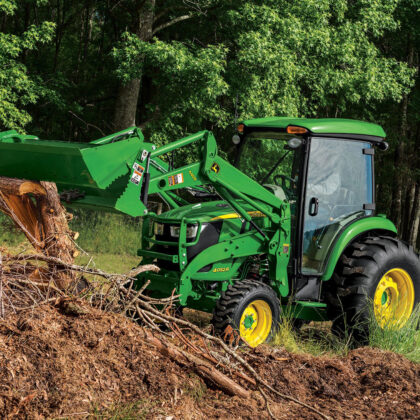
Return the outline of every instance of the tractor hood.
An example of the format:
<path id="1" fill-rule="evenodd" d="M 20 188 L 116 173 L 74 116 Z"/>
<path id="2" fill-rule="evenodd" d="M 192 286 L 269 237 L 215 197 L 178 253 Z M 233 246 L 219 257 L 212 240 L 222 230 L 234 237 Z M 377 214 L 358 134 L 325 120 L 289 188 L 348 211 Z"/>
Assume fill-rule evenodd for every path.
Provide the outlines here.
<path id="1" fill-rule="evenodd" d="M 216 201 L 193 204 L 177 208 L 161 214 L 160 218 L 174 219 L 179 220 L 183 218 L 194 219 L 203 223 L 207 223 L 213 221 L 227 219 L 237 219 L 240 217 L 231 207 L 227 202 L 220 200 L 221 201 Z M 240 203 L 244 209 L 245 208 L 252 217 L 264 217 L 263 213 L 260 212 L 251 207 L 244 202 Z"/>

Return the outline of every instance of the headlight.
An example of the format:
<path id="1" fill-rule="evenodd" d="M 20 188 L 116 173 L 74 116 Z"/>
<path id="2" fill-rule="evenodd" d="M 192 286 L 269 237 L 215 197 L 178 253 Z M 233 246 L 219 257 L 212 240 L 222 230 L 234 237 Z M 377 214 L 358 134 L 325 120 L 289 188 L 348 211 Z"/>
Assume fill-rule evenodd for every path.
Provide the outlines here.
<path id="1" fill-rule="evenodd" d="M 154 223 L 154 234 L 157 235 L 163 235 L 164 233 L 164 224 L 158 223 Z"/>
<path id="2" fill-rule="evenodd" d="M 186 227 L 186 238 L 191 239 L 196 237 L 197 235 L 198 229 L 198 225 L 191 225 Z M 180 230 L 180 226 L 171 226 L 170 229 L 170 233 L 172 237 L 179 238 Z M 204 225 L 203 224 L 201 230 L 203 230 Z"/>

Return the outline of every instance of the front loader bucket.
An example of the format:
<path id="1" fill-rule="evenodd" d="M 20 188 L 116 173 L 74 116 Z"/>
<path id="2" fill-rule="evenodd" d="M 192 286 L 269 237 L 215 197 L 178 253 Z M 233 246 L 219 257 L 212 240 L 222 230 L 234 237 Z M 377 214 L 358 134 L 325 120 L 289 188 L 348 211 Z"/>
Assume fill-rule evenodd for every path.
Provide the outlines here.
<path id="1" fill-rule="evenodd" d="M 20 135 L 15 131 L 11 131 L 0 133 L 0 176 L 43 181 L 51 181 L 56 183 L 59 191 L 68 205 L 75 207 L 85 207 L 125 213 L 134 216 L 142 215 L 145 208 L 139 199 L 141 185 L 130 182 L 133 164 L 146 145 L 140 129 L 132 128 L 89 143 L 73 143 L 69 142 L 40 140 L 36 137 Z"/>

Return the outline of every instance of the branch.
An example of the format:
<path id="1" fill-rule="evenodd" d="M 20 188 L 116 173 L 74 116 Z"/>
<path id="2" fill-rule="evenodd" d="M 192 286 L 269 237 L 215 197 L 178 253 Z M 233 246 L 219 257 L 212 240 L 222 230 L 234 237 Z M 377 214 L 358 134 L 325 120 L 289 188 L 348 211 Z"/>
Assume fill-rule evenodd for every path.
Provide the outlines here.
<path id="1" fill-rule="evenodd" d="M 100 128 L 93 124 L 89 123 L 85 121 L 80 117 L 73 112 L 72 111 L 68 111 L 69 113 L 82 122 L 86 125 L 86 128 L 92 127 L 96 129 L 100 132 L 102 136 L 105 136 L 105 134 Z"/>
<path id="2" fill-rule="evenodd" d="M 152 35 L 153 36 L 158 32 L 171 26 L 182 21 L 190 19 L 195 16 L 193 15 L 183 15 L 176 18 L 157 27 L 153 30 Z"/>
<path id="3" fill-rule="evenodd" d="M 3 256 L 3 261 L 39 261 L 43 262 L 52 263 L 58 266 L 71 270 L 87 274 L 98 275 L 104 278 L 109 279 L 121 278 L 126 279 L 133 279 L 133 275 L 137 275 L 143 272 L 148 271 L 158 272 L 160 270 L 157 266 L 150 264 L 141 266 L 131 271 L 127 274 L 108 273 L 102 270 L 94 268 L 90 268 L 73 264 L 67 263 L 58 258 L 44 255 L 40 254 L 28 255 L 24 255 L 20 254 L 15 256 Z"/>
<path id="4" fill-rule="evenodd" d="M 163 355 L 168 356 L 174 361 L 179 364 L 190 366 L 198 373 L 206 379 L 208 379 L 225 392 L 231 395 L 237 395 L 243 398 L 250 398 L 250 392 L 218 370 L 213 367 L 210 363 L 173 345 L 168 342 L 164 342 L 145 329 L 143 329 L 144 335 L 147 341 L 153 344 Z"/>
<path id="5" fill-rule="evenodd" d="M 154 23 L 156 23 L 156 22 L 167 14 L 176 10 L 181 10 L 186 11 L 191 10 L 191 7 L 190 7 L 186 5 L 176 5 L 178 6 L 173 6 L 162 9 L 160 12 L 155 15 L 154 19 Z"/>
<path id="6" fill-rule="evenodd" d="M 187 327 L 208 340 L 221 346 L 227 354 L 231 356 L 249 372 L 256 381 L 259 384 L 263 386 L 279 397 L 293 402 L 306 408 L 317 414 L 322 418 L 326 420 L 330 420 L 332 419 L 315 408 L 289 395 L 281 393 L 275 389 L 260 376 L 256 371 L 242 356 L 232 349 L 221 339 L 206 333 L 197 326 L 186 320 L 167 315 L 160 312 L 148 303 L 143 301 L 138 301 L 138 304 L 144 308 L 144 310 L 161 317 L 162 319 L 182 325 Z"/>

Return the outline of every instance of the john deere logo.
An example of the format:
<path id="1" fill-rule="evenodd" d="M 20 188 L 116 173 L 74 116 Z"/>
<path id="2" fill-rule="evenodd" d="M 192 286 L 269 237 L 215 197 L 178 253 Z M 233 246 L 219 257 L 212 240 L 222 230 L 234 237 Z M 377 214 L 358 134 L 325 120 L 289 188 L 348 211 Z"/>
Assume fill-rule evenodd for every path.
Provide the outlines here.
<path id="1" fill-rule="evenodd" d="M 219 173 L 220 169 L 219 165 L 217 163 L 213 163 L 212 168 L 211 166 L 211 170 L 215 172 L 215 173 Z"/>

